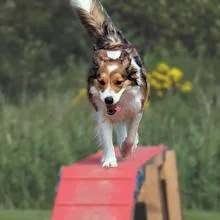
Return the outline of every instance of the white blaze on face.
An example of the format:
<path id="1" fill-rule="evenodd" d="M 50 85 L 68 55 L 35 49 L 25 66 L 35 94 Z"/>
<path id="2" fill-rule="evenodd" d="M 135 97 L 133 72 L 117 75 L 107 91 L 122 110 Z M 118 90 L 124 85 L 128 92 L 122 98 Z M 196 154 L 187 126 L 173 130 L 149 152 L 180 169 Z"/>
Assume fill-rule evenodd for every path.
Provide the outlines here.
<path id="1" fill-rule="evenodd" d="M 140 87 L 142 85 L 141 76 L 141 68 L 136 62 L 134 59 L 132 59 L 131 64 L 137 71 L 136 75 L 137 73 L 137 83 Z"/>
<path id="2" fill-rule="evenodd" d="M 119 50 L 115 50 L 117 51 L 107 51 L 107 56 L 112 59 L 114 60 L 118 59 L 121 55 L 122 52 Z"/>
<path id="3" fill-rule="evenodd" d="M 101 90 L 100 92 L 100 96 L 102 101 L 105 102 L 105 98 L 110 97 L 114 98 L 113 99 L 113 104 L 115 104 L 120 100 L 121 96 L 125 90 L 124 88 L 122 89 L 117 93 L 116 92 L 112 90 L 110 86 L 108 86 L 106 90 L 102 92 Z"/>

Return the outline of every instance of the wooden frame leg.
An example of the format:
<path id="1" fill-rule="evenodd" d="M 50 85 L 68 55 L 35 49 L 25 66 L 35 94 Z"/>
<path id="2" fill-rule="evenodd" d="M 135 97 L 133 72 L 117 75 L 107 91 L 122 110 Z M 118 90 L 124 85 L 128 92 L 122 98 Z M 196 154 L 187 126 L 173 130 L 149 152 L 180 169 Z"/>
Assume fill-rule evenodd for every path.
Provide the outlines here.
<path id="1" fill-rule="evenodd" d="M 162 165 L 161 172 L 161 178 L 164 179 L 165 183 L 166 197 L 167 201 L 168 215 L 168 219 L 171 220 L 183 220 L 183 213 L 181 203 L 178 175 L 176 160 L 176 155 L 174 150 L 171 150 L 166 152 L 166 156 L 164 164 Z"/>
<path id="2" fill-rule="evenodd" d="M 174 150 L 169 150 L 163 153 L 166 154 L 160 154 L 155 157 L 153 163 L 146 165 L 144 169 L 145 173 L 145 179 L 143 184 L 140 189 L 136 202 L 138 208 L 134 220 L 183 220 L 183 213 L 180 193 L 178 173 L 176 161 L 176 155 Z"/>
<path id="3" fill-rule="evenodd" d="M 137 199 L 137 203 L 142 204 L 140 203 L 145 204 L 145 212 L 146 217 L 140 217 L 142 218 L 137 220 L 145 220 L 143 219 L 152 220 L 163 220 L 163 214 L 162 197 L 160 183 L 160 177 L 158 167 L 154 165 L 147 165 L 145 168 L 145 180 L 141 188 Z"/>

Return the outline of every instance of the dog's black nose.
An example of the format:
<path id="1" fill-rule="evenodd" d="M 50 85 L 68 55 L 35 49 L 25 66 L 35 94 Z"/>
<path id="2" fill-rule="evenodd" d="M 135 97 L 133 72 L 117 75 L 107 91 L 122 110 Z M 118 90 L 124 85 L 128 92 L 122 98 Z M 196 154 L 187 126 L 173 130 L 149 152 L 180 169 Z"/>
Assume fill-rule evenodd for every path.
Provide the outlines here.
<path id="1" fill-rule="evenodd" d="M 109 105 L 113 104 L 113 98 L 110 96 L 105 98 L 105 102 L 108 106 Z"/>

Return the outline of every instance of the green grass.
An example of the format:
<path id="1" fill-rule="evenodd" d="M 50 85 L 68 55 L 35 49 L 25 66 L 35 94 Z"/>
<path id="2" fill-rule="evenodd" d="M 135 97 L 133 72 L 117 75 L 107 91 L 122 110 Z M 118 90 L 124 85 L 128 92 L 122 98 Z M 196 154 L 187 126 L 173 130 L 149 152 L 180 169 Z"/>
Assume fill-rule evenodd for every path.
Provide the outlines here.
<path id="1" fill-rule="evenodd" d="M 3 220 L 49 220 L 50 218 L 51 212 L 49 211 L 7 211 L 2 211 L 1 209 L 0 214 L 0 219 Z M 220 218 L 220 213 L 216 213 L 200 211 L 186 211 L 185 214 L 185 219 L 183 220 L 219 220 Z"/>
<path id="2" fill-rule="evenodd" d="M 50 218 L 50 212 L 48 211 L 23 211 L 19 210 L 5 211 L 1 210 L 0 213 L 0 219 L 3 220 L 49 220 Z"/>
<path id="3" fill-rule="evenodd" d="M 186 211 L 185 214 L 185 220 L 219 220 L 220 218 L 220 212 L 218 213 L 200 211 Z"/>

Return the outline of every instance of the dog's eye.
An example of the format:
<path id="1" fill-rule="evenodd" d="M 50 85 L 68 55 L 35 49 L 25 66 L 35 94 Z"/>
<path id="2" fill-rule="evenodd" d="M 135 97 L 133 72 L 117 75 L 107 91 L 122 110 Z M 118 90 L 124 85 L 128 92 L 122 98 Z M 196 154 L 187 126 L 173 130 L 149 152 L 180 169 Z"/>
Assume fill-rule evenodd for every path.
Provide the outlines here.
<path id="1" fill-rule="evenodd" d="M 120 85 L 124 82 L 122 81 L 116 81 L 115 83 L 116 85 Z"/>
<path id="2" fill-rule="evenodd" d="M 100 85 L 104 86 L 105 85 L 105 81 L 103 80 L 99 80 Z"/>

